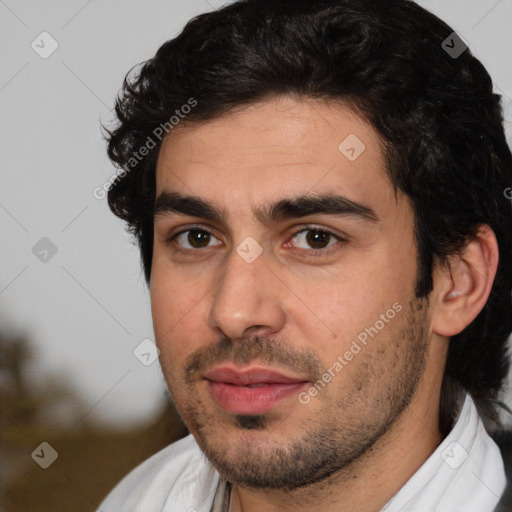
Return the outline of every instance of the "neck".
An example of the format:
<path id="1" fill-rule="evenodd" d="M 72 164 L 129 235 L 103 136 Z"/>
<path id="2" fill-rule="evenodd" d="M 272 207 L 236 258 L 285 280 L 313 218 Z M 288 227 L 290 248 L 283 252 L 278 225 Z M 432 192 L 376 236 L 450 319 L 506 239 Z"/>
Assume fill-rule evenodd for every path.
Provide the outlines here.
<path id="1" fill-rule="evenodd" d="M 418 390 L 414 399 L 386 434 L 378 440 L 359 458 L 324 481 L 294 491 L 260 490 L 234 486 L 232 490 L 230 512 L 257 512 L 263 510 L 267 512 L 309 512 L 319 510 L 326 512 L 379 512 L 421 466 L 435 450 L 442 440 L 442 436 L 439 430 L 439 393 L 424 386 L 424 391 Z"/>

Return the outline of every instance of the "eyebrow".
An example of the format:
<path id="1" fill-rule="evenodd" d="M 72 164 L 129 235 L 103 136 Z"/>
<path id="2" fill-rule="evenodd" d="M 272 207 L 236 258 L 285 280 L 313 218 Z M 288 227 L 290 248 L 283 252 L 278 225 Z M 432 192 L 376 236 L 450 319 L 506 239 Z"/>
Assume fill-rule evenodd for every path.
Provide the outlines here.
<path id="1" fill-rule="evenodd" d="M 373 209 L 366 205 L 351 200 L 341 195 L 327 194 L 323 195 L 305 195 L 283 199 L 266 207 L 259 208 L 255 213 L 256 218 L 263 224 L 268 225 L 274 222 L 313 215 L 339 215 L 355 217 L 368 222 L 376 223 L 380 220 Z M 155 217 L 174 213 L 202 218 L 222 224 L 226 223 L 227 217 L 224 210 L 209 202 L 199 197 L 183 195 L 176 192 L 162 191 L 155 201 L 154 210 Z"/>

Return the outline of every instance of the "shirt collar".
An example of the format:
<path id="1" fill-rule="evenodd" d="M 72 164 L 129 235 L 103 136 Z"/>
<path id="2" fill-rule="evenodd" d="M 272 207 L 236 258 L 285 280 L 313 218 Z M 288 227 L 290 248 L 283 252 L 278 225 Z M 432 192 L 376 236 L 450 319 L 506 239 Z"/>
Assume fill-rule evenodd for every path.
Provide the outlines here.
<path id="1" fill-rule="evenodd" d="M 229 508 L 231 491 L 231 484 L 221 477 L 220 477 L 213 503 L 212 505 L 211 512 L 229 512 Z"/>
<path id="2" fill-rule="evenodd" d="M 435 512 L 442 511 L 487 512 L 495 508 L 506 486 L 506 479 L 503 461 L 499 449 L 486 431 L 471 396 L 467 393 L 459 418 L 449 434 L 419 469 L 386 505 L 381 512 L 402 512 L 424 510 Z"/>

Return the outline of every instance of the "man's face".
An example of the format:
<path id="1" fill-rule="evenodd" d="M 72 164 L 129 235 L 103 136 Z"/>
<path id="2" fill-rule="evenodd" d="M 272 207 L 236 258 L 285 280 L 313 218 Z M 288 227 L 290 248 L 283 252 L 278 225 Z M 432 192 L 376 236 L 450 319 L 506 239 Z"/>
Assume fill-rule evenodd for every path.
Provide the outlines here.
<path id="1" fill-rule="evenodd" d="M 413 235 L 413 212 L 403 194 L 395 194 L 386 172 L 382 150 L 376 132 L 349 108 L 327 102 L 279 98 L 253 105 L 208 123 L 177 128 L 163 143 L 157 166 L 157 210 L 151 280 L 151 297 L 154 327 L 163 371 L 173 399 L 183 420 L 213 464 L 229 481 L 253 487 L 296 488 L 322 479 L 356 460 L 387 432 L 415 395 L 426 363 L 430 331 L 428 306 L 413 297 L 417 272 L 417 253 Z"/>

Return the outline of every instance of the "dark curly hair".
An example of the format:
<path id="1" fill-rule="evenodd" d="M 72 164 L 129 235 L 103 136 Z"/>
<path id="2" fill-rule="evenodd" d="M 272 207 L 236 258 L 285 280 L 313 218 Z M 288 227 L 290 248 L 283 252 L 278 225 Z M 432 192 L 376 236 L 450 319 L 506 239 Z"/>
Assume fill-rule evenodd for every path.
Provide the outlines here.
<path id="1" fill-rule="evenodd" d="M 452 28 L 410 0 L 240 0 L 219 10 L 194 17 L 177 37 L 165 43 L 149 61 L 128 73 L 115 107 L 119 124 L 107 131 L 108 156 L 123 171 L 109 189 L 108 202 L 114 214 L 125 220 L 140 247 L 146 282 L 150 281 L 153 241 L 153 209 L 155 197 L 155 171 L 161 139 L 156 128 L 166 126 L 166 133 L 176 126 L 170 119 L 185 111 L 184 105 L 195 105 L 177 122 L 196 123 L 222 116 L 231 110 L 278 95 L 342 100 L 351 104 L 375 128 L 384 144 L 387 168 L 394 187 L 409 196 L 415 215 L 415 236 L 419 253 L 416 297 L 427 297 L 433 288 L 433 264 L 459 251 L 482 223 L 490 226 L 498 239 L 500 255 L 497 273 L 488 302 L 474 321 L 465 330 L 451 339 L 441 395 L 440 430 L 446 433 L 454 419 L 461 390 L 469 391 L 483 415 L 498 421 L 496 405 L 509 367 L 506 341 L 512 329 L 512 245 L 511 240 L 512 206 L 503 193 L 512 183 L 512 158 L 504 132 L 500 96 L 493 93 L 491 79 L 483 66 L 468 49 L 458 56 L 446 52 L 442 42 L 454 46 Z M 141 158 L 139 150 L 151 140 L 154 148 Z"/>

